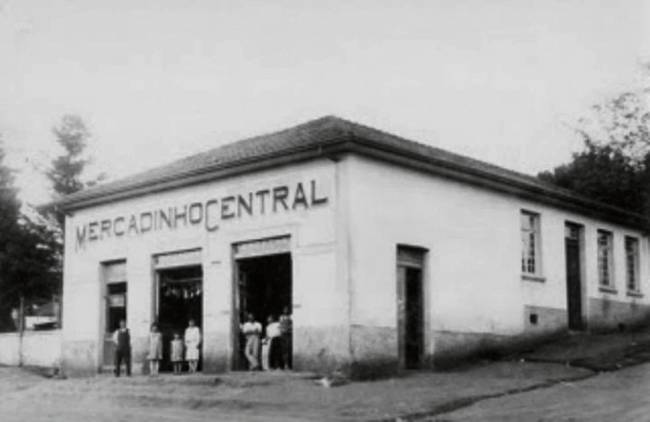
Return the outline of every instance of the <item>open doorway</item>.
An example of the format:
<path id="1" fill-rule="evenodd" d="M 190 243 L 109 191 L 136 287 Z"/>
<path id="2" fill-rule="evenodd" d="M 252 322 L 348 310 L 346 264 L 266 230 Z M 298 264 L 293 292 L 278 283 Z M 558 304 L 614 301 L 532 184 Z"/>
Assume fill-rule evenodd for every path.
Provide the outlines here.
<path id="1" fill-rule="evenodd" d="M 202 279 L 202 269 L 200 265 L 185 266 L 187 267 L 161 269 L 157 271 L 158 281 L 158 313 L 157 320 L 163 339 L 163 359 L 160 366 L 161 371 L 172 371 L 170 351 L 170 344 L 174 334 L 178 333 L 182 337 L 190 319 L 192 319 L 202 332 L 202 296 L 203 292 Z M 198 370 L 201 370 L 201 360 L 202 352 L 199 356 Z"/>
<path id="2" fill-rule="evenodd" d="M 424 279 L 423 275 L 425 250 L 418 248 L 399 246 L 397 252 L 397 288 L 398 310 L 398 356 L 400 369 L 416 369 L 421 368 L 424 359 L 425 341 L 424 331 L 425 327 L 424 300 Z"/>
<path id="3" fill-rule="evenodd" d="M 292 267 L 291 254 L 287 252 L 260 256 L 235 258 L 238 307 L 238 320 L 235 321 L 238 334 L 233 336 L 234 346 L 233 350 L 239 351 L 234 355 L 233 369 L 247 369 L 247 363 L 244 355 L 245 339 L 239 329 L 239 323 L 243 321 L 248 313 L 252 313 L 257 320 L 266 328 L 266 321 L 269 316 L 279 317 L 286 307 L 291 314 L 292 294 Z M 289 366 L 291 366 L 292 353 L 290 349 L 288 354 Z M 292 344 L 291 339 L 288 344 Z"/>
<path id="4" fill-rule="evenodd" d="M 113 334 L 119 327 L 120 320 L 127 320 L 127 294 L 126 261 L 119 261 L 102 264 L 102 268 L 104 284 L 103 297 L 104 295 L 103 343 L 101 361 L 101 366 L 103 370 L 111 370 L 114 366 L 115 345 L 113 339 Z"/>

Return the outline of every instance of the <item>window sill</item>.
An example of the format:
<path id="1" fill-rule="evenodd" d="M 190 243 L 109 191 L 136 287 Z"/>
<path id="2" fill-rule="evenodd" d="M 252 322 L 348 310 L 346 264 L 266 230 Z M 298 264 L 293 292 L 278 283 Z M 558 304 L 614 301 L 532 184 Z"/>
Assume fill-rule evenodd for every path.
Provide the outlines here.
<path id="1" fill-rule="evenodd" d="M 542 282 L 542 283 L 546 281 L 546 278 L 542 276 L 538 275 L 528 274 L 522 274 L 521 276 L 522 280 L 538 282 Z"/>
<path id="2" fill-rule="evenodd" d="M 640 298 L 644 297 L 643 293 L 642 293 L 639 291 L 629 291 L 629 289 L 626 293 L 627 296 L 631 297 Z"/>
<path id="3" fill-rule="evenodd" d="M 601 292 L 613 294 L 617 294 L 618 292 L 616 288 L 607 286 L 599 286 L 599 291 Z"/>

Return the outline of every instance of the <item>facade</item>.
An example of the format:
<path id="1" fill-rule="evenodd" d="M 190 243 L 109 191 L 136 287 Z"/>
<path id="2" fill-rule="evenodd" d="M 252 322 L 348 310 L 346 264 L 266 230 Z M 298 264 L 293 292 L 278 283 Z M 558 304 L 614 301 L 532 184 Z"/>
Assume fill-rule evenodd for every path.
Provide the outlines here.
<path id="1" fill-rule="evenodd" d="M 486 349 L 511 346 L 560 331 L 611 328 L 633 324 L 650 315 L 650 249 L 645 218 L 577 196 L 527 176 L 410 141 L 335 117 L 325 117 L 287 130 L 230 144 L 135 176 L 74 194 L 62 202 L 67 211 L 64 274 L 62 360 L 67 373 L 96 373 L 112 364 L 110 333 L 124 317 L 131 331 L 135 369 L 144 368 L 150 323 L 159 322 L 167 346 L 171 334 L 182 331 L 191 317 L 202 329 L 201 369 L 208 372 L 244 369 L 239 323 L 248 311 L 261 321 L 289 306 L 293 320 L 293 360 L 296 370 L 344 370 L 359 376 L 408 368 L 425 368 Z"/>

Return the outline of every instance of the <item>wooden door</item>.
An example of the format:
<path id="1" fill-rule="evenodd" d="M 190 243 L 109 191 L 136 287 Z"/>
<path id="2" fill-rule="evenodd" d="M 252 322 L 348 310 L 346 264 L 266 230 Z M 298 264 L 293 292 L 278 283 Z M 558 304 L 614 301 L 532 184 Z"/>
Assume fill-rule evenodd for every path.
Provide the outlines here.
<path id="1" fill-rule="evenodd" d="M 572 225 L 567 225 L 565 240 L 566 268 L 567 298 L 568 328 L 572 330 L 583 330 L 582 308 L 581 267 L 581 238 L 581 231 L 580 227 Z"/>
<path id="2" fill-rule="evenodd" d="M 424 250 L 412 248 L 398 248 L 397 283 L 398 339 L 398 359 L 400 368 L 407 369 L 416 369 L 422 366 L 425 348 L 424 317 L 424 285 L 423 280 Z"/>

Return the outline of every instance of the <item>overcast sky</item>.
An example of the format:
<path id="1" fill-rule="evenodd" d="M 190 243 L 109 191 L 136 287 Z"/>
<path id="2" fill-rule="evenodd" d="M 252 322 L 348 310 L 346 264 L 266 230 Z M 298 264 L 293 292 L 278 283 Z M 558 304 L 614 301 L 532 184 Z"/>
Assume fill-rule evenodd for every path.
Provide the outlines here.
<path id="1" fill-rule="evenodd" d="M 584 0 L 495 1 L 461 0 L 435 1 L 210 1 L 0 0 L 0 129 L 10 154 L 10 163 L 22 172 L 20 183 L 24 199 L 37 203 L 47 199 L 45 180 L 34 176 L 32 166 L 44 166 L 57 152 L 50 129 L 66 112 L 82 115 L 94 134 L 89 150 L 97 168 L 116 178 L 244 137 L 280 129 L 326 114 L 333 114 L 417 140 L 531 174 L 564 162 L 580 144 L 566 125 L 572 123 L 594 103 L 640 83 L 638 61 L 650 59 L 650 3 L 642 1 Z"/>

